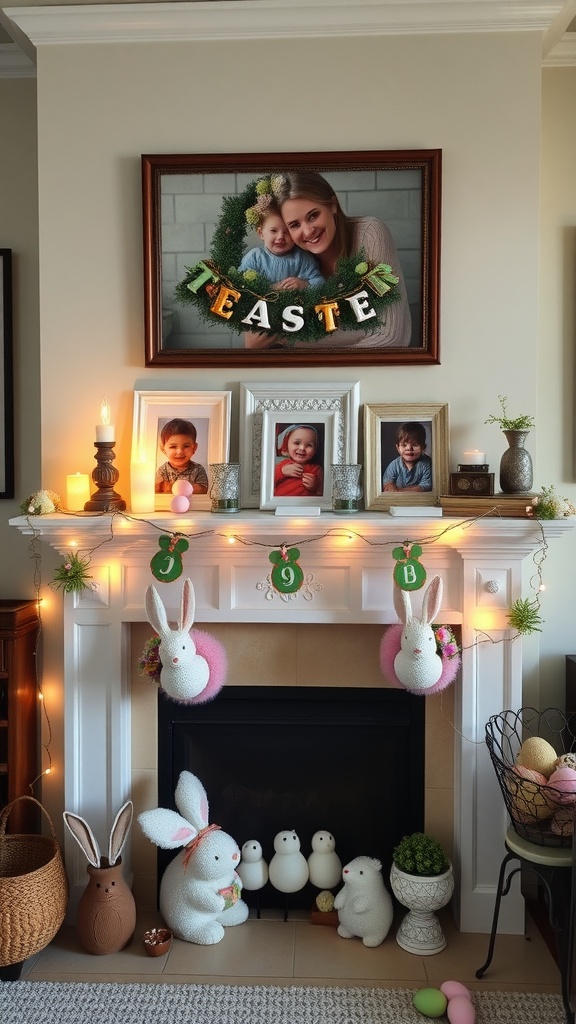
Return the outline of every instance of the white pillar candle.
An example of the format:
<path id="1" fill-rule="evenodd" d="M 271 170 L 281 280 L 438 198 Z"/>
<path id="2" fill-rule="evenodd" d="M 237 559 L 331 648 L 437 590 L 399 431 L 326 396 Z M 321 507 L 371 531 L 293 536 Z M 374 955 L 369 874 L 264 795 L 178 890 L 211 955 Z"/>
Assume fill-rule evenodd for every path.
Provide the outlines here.
<path id="1" fill-rule="evenodd" d="M 106 398 L 103 398 L 101 405 L 101 424 L 96 425 L 96 442 L 113 442 L 115 439 L 115 426 L 110 424 L 110 409 Z"/>
<path id="2" fill-rule="evenodd" d="M 468 465 L 478 465 L 485 464 L 486 460 L 486 453 L 478 450 L 463 451 L 462 463 Z"/>
<path id="3" fill-rule="evenodd" d="M 136 514 L 153 512 L 155 507 L 155 467 L 152 461 L 144 459 L 131 461 L 130 474 L 131 502 L 131 511 Z"/>
<path id="4" fill-rule="evenodd" d="M 90 486 L 88 474 L 82 474 L 78 472 L 67 476 L 67 509 L 71 511 L 83 511 L 85 503 L 90 500 Z"/>

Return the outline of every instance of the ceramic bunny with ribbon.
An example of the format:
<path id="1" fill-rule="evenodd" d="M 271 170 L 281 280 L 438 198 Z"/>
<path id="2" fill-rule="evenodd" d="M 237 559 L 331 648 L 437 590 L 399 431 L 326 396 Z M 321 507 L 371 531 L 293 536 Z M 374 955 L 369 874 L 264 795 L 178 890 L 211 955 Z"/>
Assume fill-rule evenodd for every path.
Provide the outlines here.
<path id="1" fill-rule="evenodd" d="M 145 602 L 146 614 L 149 622 L 160 636 L 159 657 L 162 667 L 160 675 L 160 684 L 170 698 L 180 702 L 201 702 L 215 696 L 214 687 L 214 678 L 210 686 L 211 670 L 210 661 L 200 653 L 194 637 L 197 631 L 191 631 L 195 616 L 195 595 L 191 579 L 185 579 L 182 590 L 180 620 L 174 629 L 169 624 L 165 607 L 155 587 L 151 585 L 147 588 Z M 219 678 L 218 690 L 222 686 L 223 678 Z M 214 640 L 211 650 L 219 645 Z"/>
<path id="2" fill-rule="evenodd" d="M 76 928 L 80 942 L 90 954 L 109 954 L 117 952 L 125 946 L 133 934 L 136 922 L 136 909 L 134 897 L 123 877 L 120 856 L 130 830 L 133 814 L 133 804 L 128 800 L 118 811 L 110 833 L 107 857 L 101 856 L 97 841 L 90 827 L 82 817 L 70 811 L 63 811 L 64 822 L 84 853 L 88 861 L 89 882 L 82 895 L 78 906 Z"/>
<path id="3" fill-rule="evenodd" d="M 240 859 L 240 850 L 235 840 L 217 825 L 209 823 L 209 807 L 206 793 L 200 780 L 189 771 L 181 771 L 175 792 L 175 802 L 179 812 L 165 808 L 158 808 L 140 813 L 138 820 L 145 835 L 154 843 L 164 849 L 181 849 L 165 870 L 160 887 L 160 911 L 166 923 L 177 937 L 198 944 L 215 944 L 223 938 L 225 927 L 243 923 L 248 918 L 249 908 L 241 898 L 242 882 L 237 870 Z"/>

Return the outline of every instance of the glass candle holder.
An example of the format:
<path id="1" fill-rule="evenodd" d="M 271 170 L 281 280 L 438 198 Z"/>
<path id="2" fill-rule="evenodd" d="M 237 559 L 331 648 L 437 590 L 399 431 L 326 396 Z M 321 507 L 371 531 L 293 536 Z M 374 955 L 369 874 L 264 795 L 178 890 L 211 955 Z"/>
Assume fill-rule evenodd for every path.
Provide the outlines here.
<path id="1" fill-rule="evenodd" d="M 332 468 L 332 510 L 336 513 L 356 513 L 359 509 L 359 501 L 362 496 L 362 489 L 359 482 L 362 466 L 358 464 L 333 464 Z"/>
<path id="2" fill-rule="evenodd" d="M 239 481 L 240 463 L 218 463 L 209 465 L 209 475 L 210 479 L 209 494 L 211 501 L 211 513 L 235 513 L 240 511 L 239 494 Z"/>

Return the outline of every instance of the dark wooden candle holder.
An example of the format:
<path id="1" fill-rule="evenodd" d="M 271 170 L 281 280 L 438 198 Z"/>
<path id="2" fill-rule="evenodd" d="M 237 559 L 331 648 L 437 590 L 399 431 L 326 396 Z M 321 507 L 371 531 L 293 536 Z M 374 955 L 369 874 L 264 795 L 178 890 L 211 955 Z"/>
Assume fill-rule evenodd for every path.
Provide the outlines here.
<path id="1" fill-rule="evenodd" d="M 84 511 L 97 512 L 121 511 L 126 509 L 126 501 L 112 488 L 119 478 L 119 471 L 112 464 L 115 458 L 114 446 L 115 442 L 101 442 L 95 441 L 96 452 L 95 457 L 97 464 L 92 473 L 92 478 L 98 489 L 84 505 Z"/>

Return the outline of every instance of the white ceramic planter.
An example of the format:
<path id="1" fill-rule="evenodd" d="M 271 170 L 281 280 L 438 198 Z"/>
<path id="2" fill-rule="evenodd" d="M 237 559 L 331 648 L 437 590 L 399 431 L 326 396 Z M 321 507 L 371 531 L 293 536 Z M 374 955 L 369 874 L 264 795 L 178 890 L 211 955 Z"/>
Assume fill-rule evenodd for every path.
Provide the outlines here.
<path id="1" fill-rule="evenodd" d="M 451 898 L 454 888 L 452 865 L 443 874 L 434 876 L 418 876 L 402 872 L 393 862 L 390 874 L 391 888 L 398 901 L 410 911 L 402 921 L 395 939 L 401 947 L 407 951 L 419 955 L 431 955 L 439 952 L 446 947 L 446 939 L 435 912 L 445 906 Z"/>

